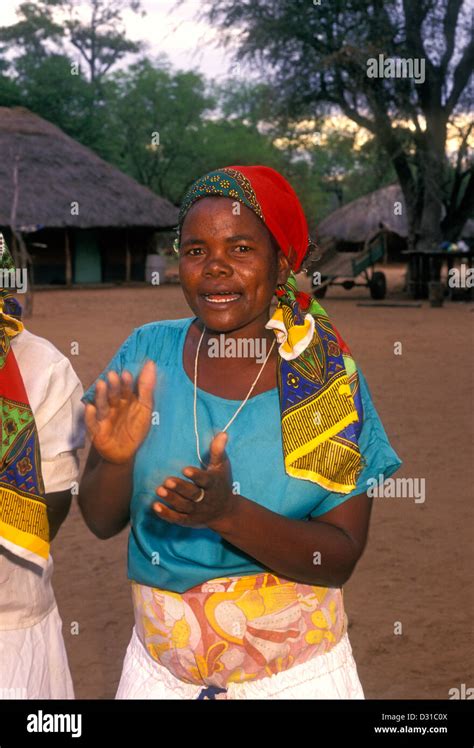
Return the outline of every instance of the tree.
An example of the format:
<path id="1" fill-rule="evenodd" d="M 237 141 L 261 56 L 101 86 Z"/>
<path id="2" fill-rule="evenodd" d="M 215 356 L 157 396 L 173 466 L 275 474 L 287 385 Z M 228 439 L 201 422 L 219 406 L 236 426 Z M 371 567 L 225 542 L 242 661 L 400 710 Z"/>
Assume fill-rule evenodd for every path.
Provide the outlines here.
<path id="1" fill-rule="evenodd" d="M 38 0 L 34 2 L 21 2 L 16 11 L 19 20 L 10 26 L 0 27 L 0 48 L 2 53 L 11 48 L 22 50 L 24 54 L 29 54 L 38 61 L 47 56 L 48 52 L 48 43 L 60 44 L 62 28 L 53 18 L 53 9 L 59 5 L 59 0 Z"/>
<path id="2" fill-rule="evenodd" d="M 338 110 L 372 134 L 392 165 L 404 194 L 410 233 L 409 244 L 425 250 L 437 245 L 445 238 L 456 238 L 470 213 L 474 199 L 474 168 L 468 160 L 467 127 L 463 130 L 455 176 L 446 156 L 447 129 L 457 113 L 469 110 L 473 105 L 472 72 L 474 61 L 474 44 L 467 0 L 335 0 L 311 3 L 306 0 L 258 0 L 236 3 L 231 0 L 206 0 L 203 11 L 214 26 L 220 25 L 223 42 L 237 44 L 238 59 L 260 64 L 274 86 L 274 102 L 281 115 L 294 118 L 311 117 Z"/>
<path id="3" fill-rule="evenodd" d="M 154 61 L 143 59 L 112 78 L 116 87 L 116 99 L 110 103 L 117 126 L 117 135 L 120 141 L 118 165 L 146 186 L 176 203 L 180 201 L 188 185 L 206 171 L 234 163 L 253 163 L 260 161 L 276 165 L 282 163 L 284 157 L 274 146 L 270 137 L 259 133 L 256 127 L 224 112 L 219 100 L 220 92 L 216 90 L 217 98 L 210 95 L 204 78 L 197 73 L 174 71 L 164 60 Z"/>
<path id="4" fill-rule="evenodd" d="M 392 168 L 380 156 L 380 148 L 375 139 L 368 133 L 362 146 L 353 123 L 346 121 L 342 124 L 333 122 L 333 118 L 324 115 L 310 120 L 296 119 L 287 112 L 279 110 L 275 114 L 275 97 L 273 87 L 267 83 L 249 82 L 240 76 L 227 80 L 217 88 L 218 108 L 227 123 L 241 122 L 267 138 L 273 145 L 271 152 L 260 152 L 260 162 L 275 166 L 289 179 L 296 189 L 307 215 L 311 231 L 315 229 L 316 223 L 335 208 L 366 193 L 379 188 L 391 182 L 396 178 Z"/>
<path id="5" fill-rule="evenodd" d="M 10 26 L 0 28 L 0 51 L 15 53 L 9 63 L 4 59 L 0 66 L 0 106 L 23 105 L 57 125 L 74 138 L 97 151 L 102 157 L 113 161 L 117 160 L 115 126 L 110 117 L 109 104 L 116 92 L 109 80 L 110 71 L 125 55 L 137 51 L 141 45 L 126 38 L 122 16 L 126 8 L 140 13 L 140 2 L 136 0 L 86 0 L 90 13 L 88 20 L 78 14 L 78 4 L 70 0 L 37 0 L 21 3 L 17 9 L 18 21 Z M 73 57 L 75 50 L 79 51 L 87 74 Z M 80 3 L 80 9 L 84 14 L 85 4 Z"/>
<path id="6" fill-rule="evenodd" d="M 119 165 L 144 185 L 176 202 L 183 190 L 183 183 L 195 160 L 200 140 L 199 133 L 204 112 L 214 106 L 214 101 L 206 94 L 204 80 L 199 74 L 188 72 L 174 72 L 164 58 L 156 62 L 143 58 L 123 72 L 117 73 L 113 78 L 117 96 L 110 104 L 116 124 L 119 143 Z"/>
<path id="7" fill-rule="evenodd" d="M 10 26 L 0 28 L 0 44 L 3 50 L 10 48 L 19 48 L 27 55 L 39 62 L 52 52 L 60 53 L 78 51 L 81 59 L 87 66 L 89 82 L 98 87 L 106 75 L 125 55 L 138 52 L 141 44 L 127 39 L 123 21 L 123 12 L 128 9 L 136 13 L 142 12 L 140 0 L 90 0 L 79 4 L 74 0 L 36 0 L 36 2 L 24 2 L 19 5 L 17 12 L 19 20 Z M 88 7 L 89 15 L 88 20 L 83 21 L 84 5 Z"/>
<path id="8" fill-rule="evenodd" d="M 123 22 L 123 11 L 129 9 L 136 13 L 141 11 L 141 0 L 87 0 L 90 11 L 90 19 L 84 23 L 78 13 L 76 0 L 48 0 L 56 4 L 69 13 L 64 25 L 71 45 L 76 48 L 87 65 L 91 83 L 99 83 L 111 68 L 127 54 L 136 53 L 140 50 L 141 45 L 126 38 Z"/>

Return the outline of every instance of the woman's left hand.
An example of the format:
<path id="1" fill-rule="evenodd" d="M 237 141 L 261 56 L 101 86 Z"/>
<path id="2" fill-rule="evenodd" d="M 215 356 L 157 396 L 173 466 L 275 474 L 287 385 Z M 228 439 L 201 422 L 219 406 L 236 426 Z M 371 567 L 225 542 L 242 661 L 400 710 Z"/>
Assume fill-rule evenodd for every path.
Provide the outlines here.
<path id="1" fill-rule="evenodd" d="M 184 468 L 181 472 L 191 480 L 173 476 L 166 478 L 162 485 L 157 488 L 156 492 L 169 506 L 157 501 L 151 506 L 160 518 L 168 522 L 194 528 L 212 528 L 214 523 L 231 513 L 237 501 L 237 497 L 232 490 L 232 477 L 230 463 L 225 451 L 228 435 L 224 432 L 220 432 L 212 439 L 210 447 L 210 461 L 206 470 L 190 466 Z M 201 493 L 204 488 L 204 498 L 200 501 L 196 501 Z"/>

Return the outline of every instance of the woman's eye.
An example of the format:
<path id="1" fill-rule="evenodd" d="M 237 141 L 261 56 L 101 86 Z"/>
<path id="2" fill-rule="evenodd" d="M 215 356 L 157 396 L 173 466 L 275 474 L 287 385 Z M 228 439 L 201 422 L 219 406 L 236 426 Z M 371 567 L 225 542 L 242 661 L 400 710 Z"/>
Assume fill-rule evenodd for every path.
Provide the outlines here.
<path id="1" fill-rule="evenodd" d="M 245 245 L 239 245 L 235 248 L 239 250 L 244 250 L 244 252 L 246 252 L 250 251 L 251 248 Z"/>
<path id="2" fill-rule="evenodd" d="M 195 248 L 191 248 L 188 252 L 188 254 L 194 254 L 196 252 L 202 251 L 202 248 L 198 247 L 193 247 Z"/>

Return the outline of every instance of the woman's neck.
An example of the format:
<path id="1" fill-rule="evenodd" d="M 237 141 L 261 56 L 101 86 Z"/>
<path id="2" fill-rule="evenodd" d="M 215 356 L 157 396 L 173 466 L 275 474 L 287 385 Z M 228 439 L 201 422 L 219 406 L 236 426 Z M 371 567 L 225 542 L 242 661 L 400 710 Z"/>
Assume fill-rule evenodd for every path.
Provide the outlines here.
<path id="1" fill-rule="evenodd" d="M 245 358 L 253 364 L 256 359 L 258 363 L 263 363 L 273 344 L 276 340 L 274 330 L 266 329 L 265 324 L 269 318 L 269 313 L 262 318 L 258 318 L 241 327 L 225 331 L 212 329 L 206 326 L 201 345 L 201 354 L 207 352 L 207 358 L 223 358 L 226 363 L 230 363 L 231 358 L 238 358 L 245 368 Z M 197 318 L 195 324 L 201 335 L 205 326 L 201 319 Z"/>
<path id="2" fill-rule="evenodd" d="M 241 400 L 247 396 L 250 387 L 264 364 L 268 353 L 268 360 L 251 396 L 253 396 L 277 387 L 278 345 L 273 331 L 264 329 L 269 336 L 262 337 L 262 343 L 266 341 L 266 346 L 258 347 L 255 337 L 249 336 L 247 327 L 243 335 L 243 329 L 239 329 L 240 336 L 231 335 L 236 331 L 227 332 L 220 338 L 221 332 L 206 329 L 199 351 L 198 362 L 198 387 L 217 396 L 230 399 Z M 198 317 L 191 326 L 185 341 L 183 356 L 183 366 L 186 374 L 193 383 L 196 360 L 199 343 L 204 326 Z M 255 346 L 252 350 L 252 342 Z"/>

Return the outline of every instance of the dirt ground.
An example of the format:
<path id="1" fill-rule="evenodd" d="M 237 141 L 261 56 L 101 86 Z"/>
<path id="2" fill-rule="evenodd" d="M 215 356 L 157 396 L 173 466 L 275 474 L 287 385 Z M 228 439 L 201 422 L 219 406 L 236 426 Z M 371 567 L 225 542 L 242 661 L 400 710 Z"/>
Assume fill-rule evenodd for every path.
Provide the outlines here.
<path id="1" fill-rule="evenodd" d="M 372 396 L 391 442 L 405 464 L 395 476 L 426 479 L 426 502 L 417 504 L 413 498 L 375 498 L 368 547 L 344 590 L 351 642 L 366 698 L 446 699 L 450 688 L 473 685 L 472 653 L 473 485 L 473 304 L 448 302 L 441 308 L 432 308 L 426 300 L 408 308 L 358 306 L 371 301 L 366 288 L 331 288 L 322 303 L 345 338 L 368 381 Z M 114 698 L 133 623 L 130 590 L 126 567 L 127 531 L 108 541 L 97 540 L 87 529 L 75 504 L 52 546 L 55 563 L 54 586 L 64 626 L 64 632 L 77 698 Z M 39 291 L 34 300 L 35 313 L 27 328 L 49 339 L 71 360 L 85 388 L 89 386 L 134 327 L 156 319 L 187 317 L 191 315 L 178 284 L 158 287 Z M 402 269 L 389 268 L 390 301 L 407 301 L 401 294 Z M 72 341 L 79 342 L 79 355 L 70 356 Z M 402 343 L 402 355 L 393 354 L 396 342 Z M 308 289 L 308 280 L 300 275 L 300 288 Z M 71 633 L 78 623 L 79 634 Z"/>

